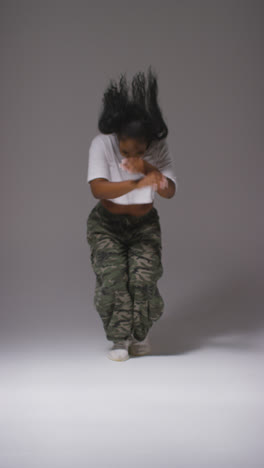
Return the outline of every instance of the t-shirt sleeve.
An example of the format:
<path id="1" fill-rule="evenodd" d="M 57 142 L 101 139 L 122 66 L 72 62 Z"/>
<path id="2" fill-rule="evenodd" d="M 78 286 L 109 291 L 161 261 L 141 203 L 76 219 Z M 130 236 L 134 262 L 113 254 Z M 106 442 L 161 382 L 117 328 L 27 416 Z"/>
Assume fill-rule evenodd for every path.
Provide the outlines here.
<path id="1" fill-rule="evenodd" d="M 176 190 L 177 192 L 178 186 L 178 181 L 175 173 L 173 160 L 172 159 L 169 148 L 168 143 L 165 139 L 161 143 L 158 155 L 156 166 L 159 171 L 167 177 L 174 181 Z"/>
<path id="2" fill-rule="evenodd" d="M 89 150 L 88 159 L 87 182 L 89 182 L 96 178 L 104 178 L 110 181 L 110 175 L 109 164 L 106 155 L 106 151 L 105 147 L 104 142 L 97 138 L 95 138 L 91 143 Z"/>

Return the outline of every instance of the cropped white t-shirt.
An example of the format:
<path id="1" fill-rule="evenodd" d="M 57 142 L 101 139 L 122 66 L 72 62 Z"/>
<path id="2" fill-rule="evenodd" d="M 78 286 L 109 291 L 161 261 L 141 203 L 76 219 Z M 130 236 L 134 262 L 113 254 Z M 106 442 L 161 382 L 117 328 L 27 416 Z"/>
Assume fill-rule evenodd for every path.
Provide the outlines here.
<path id="1" fill-rule="evenodd" d="M 131 173 L 119 167 L 119 165 L 124 157 L 120 152 L 118 138 L 116 133 L 106 134 L 99 133 L 92 139 L 89 150 L 88 163 L 87 182 L 97 178 L 104 178 L 113 182 L 118 182 L 126 180 L 137 180 L 145 176 L 141 173 Z M 143 159 L 153 165 L 164 175 L 174 181 L 177 191 L 178 183 L 174 171 L 172 158 L 171 158 L 166 138 L 161 140 L 153 140 L 144 154 Z M 115 203 L 124 205 L 129 204 L 141 204 L 153 202 L 156 191 L 150 186 L 137 188 L 121 196 L 109 200 Z"/>

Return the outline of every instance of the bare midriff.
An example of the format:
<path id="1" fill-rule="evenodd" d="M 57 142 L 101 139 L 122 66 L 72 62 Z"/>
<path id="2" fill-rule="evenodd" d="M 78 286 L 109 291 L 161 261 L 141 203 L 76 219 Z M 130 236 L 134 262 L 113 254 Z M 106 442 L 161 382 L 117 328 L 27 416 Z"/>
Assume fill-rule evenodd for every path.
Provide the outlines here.
<path id="1" fill-rule="evenodd" d="M 124 205 L 118 204 L 106 199 L 101 199 L 100 201 L 104 207 L 114 214 L 127 214 L 135 216 L 140 216 L 144 215 L 149 212 L 152 208 L 153 206 L 153 201 L 152 203 L 142 204 L 132 204 Z"/>

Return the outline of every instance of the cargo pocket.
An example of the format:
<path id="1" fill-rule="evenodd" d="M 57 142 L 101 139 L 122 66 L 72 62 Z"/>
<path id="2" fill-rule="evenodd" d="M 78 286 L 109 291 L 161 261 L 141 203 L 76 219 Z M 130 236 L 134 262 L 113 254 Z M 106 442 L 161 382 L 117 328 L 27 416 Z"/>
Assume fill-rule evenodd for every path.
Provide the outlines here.
<path id="1" fill-rule="evenodd" d="M 156 321 L 160 318 L 163 313 L 165 304 L 163 299 L 160 294 L 158 290 L 156 290 L 156 294 L 151 297 L 148 302 L 148 316 L 150 321 L 152 322 Z"/>
<path id="2" fill-rule="evenodd" d="M 113 316 L 115 303 L 115 292 L 107 297 L 105 297 L 105 295 L 100 284 L 97 279 L 96 284 L 94 299 L 94 305 L 102 321 L 105 331 L 108 332 L 108 328 L 110 323 Z"/>

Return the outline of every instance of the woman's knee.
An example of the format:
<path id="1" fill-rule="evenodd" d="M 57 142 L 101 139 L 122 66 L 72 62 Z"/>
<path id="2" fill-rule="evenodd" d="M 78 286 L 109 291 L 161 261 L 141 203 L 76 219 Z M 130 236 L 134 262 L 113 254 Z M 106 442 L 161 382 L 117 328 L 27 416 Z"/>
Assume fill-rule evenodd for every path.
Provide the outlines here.
<path id="1" fill-rule="evenodd" d="M 99 283 L 103 288 L 107 288 L 107 290 L 113 291 L 117 289 L 122 289 L 126 288 L 128 277 L 127 268 L 116 267 L 115 265 L 110 265 L 98 266 L 98 264 L 94 263 L 93 268 L 96 274 Z"/>
<path id="2" fill-rule="evenodd" d="M 128 278 L 127 267 L 127 260 L 123 252 L 118 249 L 113 245 L 109 248 L 105 244 L 99 243 L 91 245 L 91 264 L 94 271 L 98 279 L 99 284 L 109 288 L 109 289 L 113 289 L 117 287 L 117 283 L 122 285 L 127 282 Z"/>
<path id="3" fill-rule="evenodd" d="M 149 244 L 141 243 L 132 248 L 129 253 L 129 276 L 130 280 L 134 282 L 139 284 L 143 282 L 150 285 L 156 283 L 163 273 L 163 267 L 162 263 L 161 250 L 159 244 L 155 244 L 151 243 Z"/>
<path id="4" fill-rule="evenodd" d="M 134 264 L 129 270 L 129 278 L 130 282 L 137 286 L 141 286 L 143 284 L 147 285 L 145 286 L 147 287 L 151 287 L 156 284 L 163 274 L 163 267 L 161 261 L 159 261 L 150 265 L 148 268 L 141 268 L 143 267 L 136 264 Z"/>

